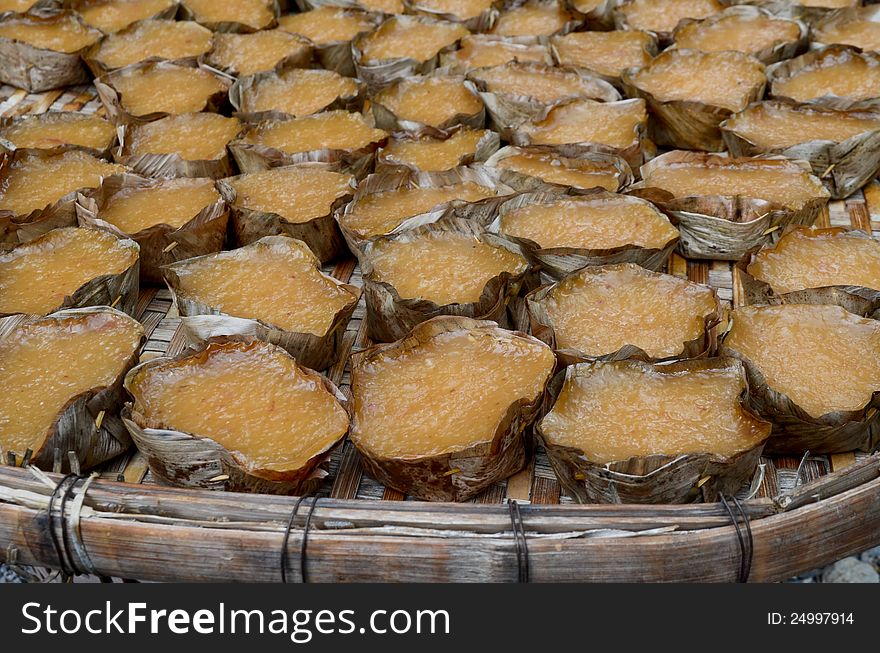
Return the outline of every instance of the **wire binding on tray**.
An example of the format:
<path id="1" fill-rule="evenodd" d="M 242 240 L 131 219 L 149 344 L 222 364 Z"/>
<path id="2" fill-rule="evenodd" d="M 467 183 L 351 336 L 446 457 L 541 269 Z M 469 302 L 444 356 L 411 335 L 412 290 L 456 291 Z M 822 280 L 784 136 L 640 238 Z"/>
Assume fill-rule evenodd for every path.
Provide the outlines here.
<path id="1" fill-rule="evenodd" d="M 70 473 L 62 478 L 56 485 L 49 499 L 47 507 L 47 521 L 49 533 L 62 575 L 66 578 L 83 574 L 99 575 L 88 554 L 81 536 L 80 524 L 81 514 L 87 491 L 96 476 L 85 476 L 75 473 Z M 55 505 L 60 497 L 60 504 L 57 516 L 61 524 L 61 536 L 59 539 L 55 525 Z M 66 502 L 73 497 L 73 506 L 68 515 Z M 77 494 L 77 485 L 81 480 L 85 481 Z"/>
<path id="2" fill-rule="evenodd" d="M 526 534 L 519 503 L 512 499 L 508 499 L 508 507 L 511 521 L 518 567 L 518 583 L 529 583 L 529 562 L 527 541 Z"/>
<path id="3" fill-rule="evenodd" d="M 750 519 L 739 500 L 734 496 L 729 497 L 736 509 L 736 515 L 725 494 L 719 494 L 719 500 L 733 523 L 740 549 L 740 567 L 737 582 L 742 583 L 748 582 L 751 570 L 754 545 L 752 532 L 750 524 Z M 740 525 L 739 516 L 743 520 L 744 530 Z"/>
<path id="4" fill-rule="evenodd" d="M 308 512 L 305 523 L 303 532 L 300 556 L 301 578 L 303 583 L 307 583 L 306 568 L 306 555 L 308 535 L 312 517 L 320 497 L 316 496 Z"/>
<path id="5" fill-rule="evenodd" d="M 301 505 L 308 495 L 304 495 L 297 499 L 291 512 L 285 531 L 282 543 L 280 558 L 281 579 L 283 583 L 287 584 L 287 550 L 292 526 Z M 312 517 L 320 497 L 315 497 L 306 516 L 304 524 L 300 550 L 300 576 L 302 584 L 308 582 L 306 572 L 306 558 L 308 535 Z"/>
<path id="6" fill-rule="evenodd" d="M 79 573 L 75 566 L 72 555 L 67 544 L 67 529 L 64 514 L 66 503 L 73 488 L 80 479 L 79 475 L 70 473 L 63 477 L 58 483 L 49 498 L 47 510 L 49 532 L 63 576 L 68 577 L 73 576 Z M 62 532 L 60 542 L 54 524 L 54 509 L 55 503 L 59 496 L 61 500 L 60 509 L 60 515 Z"/>
<path id="7" fill-rule="evenodd" d="M 289 517 L 282 541 L 280 556 L 280 560 L 281 582 L 287 584 L 287 573 L 286 569 L 287 551 L 290 533 L 294 520 L 303 501 L 305 500 L 306 496 L 301 496 L 296 501 Z"/>

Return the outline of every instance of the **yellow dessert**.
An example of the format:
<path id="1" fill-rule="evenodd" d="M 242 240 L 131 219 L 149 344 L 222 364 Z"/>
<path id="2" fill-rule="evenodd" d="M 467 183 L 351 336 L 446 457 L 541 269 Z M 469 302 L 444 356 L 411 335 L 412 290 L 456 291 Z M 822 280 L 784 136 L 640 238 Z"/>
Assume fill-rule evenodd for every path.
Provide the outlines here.
<path id="1" fill-rule="evenodd" d="M 391 59 L 408 58 L 420 62 L 426 61 L 437 55 L 439 51 L 453 44 L 470 33 L 462 24 L 427 20 L 405 19 L 393 16 L 365 38 L 361 45 L 363 62 L 368 63 Z"/>
<path id="2" fill-rule="evenodd" d="M 330 329 L 337 314 L 357 299 L 356 295 L 333 278 L 323 274 L 317 266 L 317 260 L 305 244 L 298 240 L 276 237 L 275 241 L 284 241 L 283 245 L 269 245 L 261 241 L 236 250 L 203 256 L 174 264 L 173 269 L 177 278 L 175 291 L 178 296 L 204 304 L 232 316 L 258 320 L 289 332 L 306 333 L 322 336 Z"/>
<path id="3" fill-rule="evenodd" d="M 619 77 L 623 70 L 633 67 L 641 67 L 647 65 L 652 59 L 651 50 L 654 46 L 653 39 L 648 33 L 636 30 L 601 32 L 596 31 L 578 32 L 552 38 L 552 44 L 562 65 L 580 67 L 608 77 Z"/>
<path id="4" fill-rule="evenodd" d="M 16 247 L 0 256 L 0 313 L 44 314 L 63 306 L 65 297 L 71 295 L 88 282 L 101 276 L 122 274 L 138 260 L 137 250 L 124 244 L 109 232 L 71 227 L 53 230 L 34 240 Z"/>
<path id="5" fill-rule="evenodd" d="M 100 219 L 113 225 L 126 234 L 136 234 L 158 224 L 168 225 L 174 228 L 180 228 L 191 220 L 206 207 L 220 200 L 220 196 L 214 186 L 213 180 L 195 178 L 159 179 L 148 186 L 127 188 L 122 189 L 108 197 L 98 215 Z"/>
<path id="6" fill-rule="evenodd" d="M 175 0 L 97 0 L 93 2 L 86 2 L 76 6 L 76 11 L 82 18 L 84 22 L 106 33 L 111 33 L 121 30 L 135 22 L 154 17 L 174 6 Z"/>
<path id="7" fill-rule="evenodd" d="M 437 127 L 444 126 L 458 116 L 469 116 L 480 112 L 484 105 L 477 95 L 467 88 L 462 78 L 441 76 L 411 77 L 381 91 L 373 99 L 387 108 L 400 120 L 406 120 Z"/>
<path id="8" fill-rule="evenodd" d="M 30 9 L 35 4 L 37 0 L 0 0 L 0 14 L 9 12 L 16 13 L 24 13 Z"/>
<path id="9" fill-rule="evenodd" d="M 357 5 L 366 10 L 390 15 L 397 14 L 401 14 L 405 12 L 405 8 L 401 0 L 358 0 Z"/>
<path id="10" fill-rule="evenodd" d="M 557 349 L 578 351 L 583 356 L 601 356 L 615 353 L 627 344 L 641 348 L 650 358 L 663 359 L 682 355 L 685 343 L 703 338 L 706 328 L 706 319 L 718 310 L 717 300 L 711 288 L 670 275 L 651 272 L 635 264 L 627 263 L 600 267 L 587 267 L 570 275 L 557 284 L 545 298 L 538 302 L 544 309 L 555 336 Z"/>
<path id="11" fill-rule="evenodd" d="M 182 0 L 182 4 L 191 11 L 195 20 L 202 23 L 212 24 L 223 23 L 239 23 L 255 30 L 261 29 L 270 25 L 275 19 L 272 0 L 224 0 L 220 2 L 213 0 Z"/>
<path id="12" fill-rule="evenodd" d="M 100 33 L 84 25 L 72 14 L 62 14 L 57 17 L 48 19 L 24 15 L 8 19 L 0 22 L 0 38 L 6 38 L 25 43 L 37 48 L 64 53 L 75 53 L 97 42 L 100 38 Z"/>
<path id="13" fill-rule="evenodd" d="M 492 189 L 480 186 L 472 182 L 461 182 L 453 185 L 434 187 L 417 187 L 378 192 L 363 197 L 351 205 L 351 211 L 340 218 L 342 224 L 362 237 L 370 237 L 390 233 L 408 218 L 426 213 L 435 208 L 455 200 L 466 202 L 474 202 L 492 197 L 496 194 Z"/>
<path id="14" fill-rule="evenodd" d="M 210 64 L 223 70 L 231 70 L 242 76 L 273 70 L 278 63 L 287 59 L 293 60 L 304 65 L 308 62 L 311 52 L 311 45 L 301 37 L 281 29 L 272 29 L 248 34 L 226 33 L 215 34 L 213 38 L 213 49 L 210 54 Z"/>
<path id="15" fill-rule="evenodd" d="M 575 143 L 596 143 L 619 149 L 626 148 L 638 142 L 639 130 L 647 121 L 646 107 L 643 100 L 602 103 L 587 99 L 583 99 L 564 104 L 553 108 L 543 120 L 522 127 L 523 132 L 529 135 L 532 144 L 557 145 Z"/>
<path id="16" fill-rule="evenodd" d="M 466 71 L 504 64 L 511 61 L 544 63 L 548 65 L 552 63 L 549 50 L 545 45 L 538 43 L 521 43 L 508 41 L 496 36 L 481 34 L 475 34 L 463 37 L 460 41 L 458 49 L 443 56 L 443 63 L 455 69 Z"/>
<path id="17" fill-rule="evenodd" d="M 766 82 L 763 65 L 753 58 L 740 53 L 724 52 L 712 52 L 706 53 L 693 50 L 681 50 L 662 55 L 649 65 L 631 76 L 631 83 L 643 92 L 649 93 L 660 102 L 679 101 L 698 102 L 727 109 L 734 112 L 744 109 Z"/>
<path id="18" fill-rule="evenodd" d="M 212 32 L 192 21 L 144 20 L 106 37 L 94 57 L 108 69 L 118 68 L 154 57 L 161 59 L 172 60 L 198 57 L 210 51 L 212 44 Z"/>
<path id="19" fill-rule="evenodd" d="M 503 36 L 549 36 L 560 32 L 571 22 L 577 20 L 576 16 L 567 10 L 561 2 L 542 2 L 532 1 L 504 11 L 496 22 L 490 33 Z"/>
<path id="20" fill-rule="evenodd" d="M 74 112 L 49 112 L 49 113 L 23 117 L 5 128 L 0 128 L 0 138 L 10 142 L 18 149 L 52 149 L 64 146 L 77 146 L 102 151 L 110 147 L 116 137 L 116 129 L 112 124 L 98 116 Z"/>
<path id="21" fill-rule="evenodd" d="M 830 25 L 813 28 L 813 37 L 816 42 L 824 44 L 840 44 L 849 45 L 860 48 L 865 51 L 880 51 L 880 21 L 865 14 L 864 16 L 854 16 L 851 20 L 840 21 Z"/>
<path id="22" fill-rule="evenodd" d="M 373 247 L 369 260 L 373 270 L 372 277 L 393 287 L 401 298 L 428 300 L 438 305 L 461 304 L 478 302 L 487 283 L 503 273 L 514 275 L 523 273 L 528 267 L 528 262 L 522 257 L 507 249 L 476 238 L 472 235 L 446 231 L 425 233 L 414 239 L 380 241 Z"/>
<path id="23" fill-rule="evenodd" d="M 475 155 L 479 142 L 489 134 L 488 130 L 480 130 L 460 129 L 448 138 L 443 139 L 426 136 L 414 139 L 408 138 L 393 138 L 382 151 L 382 156 L 387 163 L 406 165 L 422 171 L 444 171 L 458 166 L 464 158 Z"/>
<path id="24" fill-rule="evenodd" d="M 595 197 L 565 197 L 546 203 L 533 203 L 508 211 L 501 217 L 500 229 L 505 235 L 531 240 L 544 249 L 555 248 L 609 249 L 630 245 L 646 248 L 661 249 L 679 234 L 665 216 L 648 203 L 632 197 L 607 194 L 602 194 Z"/>
<path id="25" fill-rule="evenodd" d="M 637 367 L 626 361 L 584 364 L 577 375 L 567 379 L 553 408 L 540 423 L 540 430 L 547 444 L 576 448 L 591 462 L 602 465 L 635 457 L 705 453 L 729 457 L 758 445 L 769 433 L 769 426 L 743 410 L 739 401 L 745 385 L 741 368 L 731 367 L 666 373 L 660 366 L 654 369 Z"/>
<path id="26" fill-rule="evenodd" d="M 650 31 L 657 33 L 670 32 L 685 18 L 699 19 L 704 18 L 721 11 L 724 7 L 716 0 L 632 0 L 621 4 L 618 10 L 624 17 L 629 28 Z"/>
<path id="27" fill-rule="evenodd" d="M 788 293 L 806 289 L 833 286 L 856 286 L 880 290 L 880 242 L 857 233 L 852 233 L 839 229 L 824 229 L 798 228 L 782 236 L 774 247 L 766 248 L 755 254 L 746 270 L 751 276 L 770 285 L 776 293 Z"/>
<path id="28" fill-rule="evenodd" d="M 36 453 L 42 446 L 71 400 L 82 394 L 110 386 L 124 373 L 139 348 L 143 331 L 137 322 L 114 313 L 91 313 L 62 319 L 46 318 L 22 325 L 0 341 L 0 384 L 3 388 L 0 398 L 0 447 L 3 451 L 16 453 L 20 461 L 28 449 Z"/>
<path id="29" fill-rule="evenodd" d="M 818 197 L 827 197 L 827 193 L 818 180 L 807 172 L 782 160 L 739 159 L 728 162 L 721 160 L 711 165 L 680 163 L 654 168 L 643 179 L 647 187 L 662 188 L 677 197 L 706 196 L 739 196 L 757 198 L 780 204 L 791 209 L 799 209 Z"/>
<path id="30" fill-rule="evenodd" d="M 880 97 L 880 60 L 863 56 L 853 51 L 843 51 L 837 54 L 822 56 L 789 77 L 774 80 L 772 84 L 772 95 L 788 97 L 800 102 L 804 102 L 828 96 L 843 97 L 858 100 Z"/>
<path id="31" fill-rule="evenodd" d="M 249 343 L 231 342 L 210 344 L 204 352 L 181 359 L 139 369 L 127 380 L 127 387 L 134 398 L 133 411 L 140 415 L 148 427 L 171 429 L 211 439 L 232 453 L 237 462 L 249 470 L 265 470 L 281 472 L 304 467 L 316 455 L 326 450 L 348 430 L 348 416 L 334 395 L 312 374 L 308 374 L 284 351 L 267 343 L 254 341 Z"/>
<path id="32" fill-rule="evenodd" d="M 596 85 L 575 72 L 551 67 L 540 67 L 515 63 L 510 63 L 478 71 L 472 75 L 485 84 L 488 92 L 499 94 L 531 97 L 540 102 L 551 103 L 567 97 L 595 97 Z"/>
<path id="33" fill-rule="evenodd" d="M 474 18 L 487 11 L 493 6 L 494 0 L 416 0 L 412 3 L 415 10 L 427 12 L 426 13 L 447 15 L 459 20 L 463 21 Z"/>
<path id="34" fill-rule="evenodd" d="M 880 391 L 880 322 L 860 317 L 837 306 L 829 305 L 785 304 L 780 306 L 742 307 L 734 311 L 732 327 L 723 344 L 746 358 L 762 375 L 771 389 L 786 395 L 810 416 L 817 417 L 833 412 L 862 410 L 868 403 L 874 393 Z"/>
<path id="35" fill-rule="evenodd" d="M 279 19 L 279 28 L 288 32 L 304 36 L 317 45 L 325 45 L 331 43 L 349 41 L 362 32 L 371 31 L 375 26 L 366 13 L 331 6 L 324 6 L 301 13 L 294 13 L 283 16 Z"/>
<path id="36" fill-rule="evenodd" d="M 80 151 L 69 151 L 62 154 L 46 157 L 27 155 L 17 159 L 8 168 L 4 179 L 0 180 L 0 211 L 9 211 L 16 215 L 24 215 L 51 205 L 74 191 L 99 187 L 102 177 L 123 172 L 125 168 L 119 165 L 111 164 Z"/>
<path id="37" fill-rule="evenodd" d="M 130 146 L 130 153 L 134 155 L 149 154 L 176 154 L 186 161 L 213 160 L 222 158 L 226 153 L 226 145 L 237 136 L 241 126 L 237 119 L 209 113 L 187 113 L 167 117 L 138 127 L 133 136 Z"/>
<path id="38" fill-rule="evenodd" d="M 795 3 L 807 7 L 830 8 L 842 8 L 858 6 L 859 4 L 859 0 L 795 0 Z"/>
<path id="39" fill-rule="evenodd" d="M 343 111 L 329 111 L 318 114 L 271 124 L 267 127 L 250 132 L 244 138 L 245 142 L 277 149 L 290 154 L 328 149 L 335 150 L 355 151 L 381 141 L 387 136 L 385 132 L 370 126 L 360 114 Z"/>
<path id="40" fill-rule="evenodd" d="M 813 140 L 840 142 L 862 133 L 880 129 L 880 116 L 869 113 L 847 112 L 808 106 L 794 106 L 786 104 L 764 102 L 752 106 L 727 121 L 725 128 L 759 147 L 770 149 L 783 149 Z"/>
<path id="41" fill-rule="evenodd" d="M 590 159 L 564 159 L 547 152 L 520 150 L 515 150 L 515 153 L 500 159 L 494 164 L 497 168 L 505 169 L 525 175 L 541 179 L 545 182 L 582 189 L 600 187 L 613 192 L 618 190 L 621 184 L 618 169 L 610 164 L 603 164 Z"/>
<path id="42" fill-rule="evenodd" d="M 173 67 L 166 66 L 144 68 L 131 71 L 112 80 L 112 85 L 119 95 L 123 108 L 135 117 L 157 112 L 176 114 L 202 111 L 211 97 L 219 93 L 225 93 L 227 87 L 218 77 L 203 69 L 179 66 Z"/>
<path id="43" fill-rule="evenodd" d="M 503 339 L 490 331 L 472 329 L 442 333 L 415 347 L 377 354 L 356 367 L 352 373 L 354 416 L 351 436 L 358 446 L 381 458 L 412 458 L 456 451 L 493 440 L 496 429 L 512 404 L 522 400 L 530 401 L 540 395 L 553 369 L 555 361 L 550 349 L 530 339 L 512 337 Z"/>
<path id="44" fill-rule="evenodd" d="M 336 200 L 352 192 L 353 180 L 352 176 L 318 168 L 304 167 L 286 167 L 245 174 L 227 181 L 237 194 L 232 205 L 242 208 L 279 215 L 289 222 L 303 223 L 329 214 Z"/>
<path id="45" fill-rule="evenodd" d="M 718 51 L 733 50 L 748 54 L 756 53 L 783 43 L 797 42 L 800 37 L 800 29 L 797 23 L 772 16 L 731 14 L 718 19 L 691 23 L 684 26 L 676 32 L 675 39 L 677 48 L 686 48 L 707 51 Z"/>
<path id="46" fill-rule="evenodd" d="M 355 96 L 359 90 L 354 79 L 342 76 L 330 70 L 308 69 L 293 69 L 282 73 L 276 77 L 260 80 L 252 86 L 243 99 L 241 110 L 250 112 L 276 111 L 297 116 L 304 116 L 321 111 L 339 98 Z"/>

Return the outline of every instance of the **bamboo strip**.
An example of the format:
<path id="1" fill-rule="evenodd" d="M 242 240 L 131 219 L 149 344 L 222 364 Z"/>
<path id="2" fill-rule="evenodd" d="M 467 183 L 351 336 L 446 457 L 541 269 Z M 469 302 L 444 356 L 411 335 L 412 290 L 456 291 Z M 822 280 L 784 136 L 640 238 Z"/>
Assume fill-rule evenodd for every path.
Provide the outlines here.
<path id="1" fill-rule="evenodd" d="M 67 111 L 79 111 L 87 104 L 96 98 L 96 94 L 93 87 L 86 87 L 86 89 L 81 92 L 63 106 L 60 110 Z"/>
<path id="2" fill-rule="evenodd" d="M 846 205 L 849 213 L 851 224 L 853 229 L 861 230 L 870 233 L 872 232 L 871 219 L 866 203 L 862 201 L 855 201 L 847 200 Z"/>
<path id="3" fill-rule="evenodd" d="M 17 89 L 8 96 L 0 106 L 0 116 L 14 115 L 12 112 L 17 105 L 28 95 L 24 90 Z"/>

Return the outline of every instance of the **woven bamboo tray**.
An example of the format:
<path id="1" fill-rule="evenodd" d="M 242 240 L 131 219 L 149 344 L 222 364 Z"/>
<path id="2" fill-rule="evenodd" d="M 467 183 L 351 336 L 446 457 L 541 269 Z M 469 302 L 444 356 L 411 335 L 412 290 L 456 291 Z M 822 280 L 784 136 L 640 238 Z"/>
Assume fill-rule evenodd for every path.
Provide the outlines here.
<path id="1" fill-rule="evenodd" d="M 826 456 L 764 457 L 752 486 L 740 493 L 742 510 L 712 503 L 680 506 L 576 505 L 561 489 L 542 450 L 526 469 L 464 504 L 435 504 L 412 500 L 364 475 L 356 448 L 346 441 L 332 455 L 330 474 L 314 500 L 169 488 L 156 485 L 143 456 L 134 449 L 99 468 L 96 477 L 76 484 L 65 499 L 57 490 L 61 476 L 0 465 L 0 561 L 109 576 L 162 581 L 647 581 L 778 581 L 880 543 L 880 454 L 850 453 Z M 136 314 L 148 333 L 141 360 L 179 352 L 186 346 L 168 290 L 148 287 L 140 295 Z M 102 112 L 93 87 L 85 86 L 34 94 L 0 85 L 0 117 L 53 110 Z M 876 179 L 862 192 L 829 205 L 817 224 L 858 229 L 880 236 L 880 184 Z M 728 262 L 688 260 L 673 254 L 667 271 L 715 287 L 724 303 L 737 305 L 741 295 Z M 344 352 L 358 351 L 368 346 L 360 305 L 344 337 Z M 345 260 L 325 270 L 340 280 L 360 286 L 360 274 L 353 260 Z M 348 372 L 344 359 L 326 374 L 347 393 Z"/>

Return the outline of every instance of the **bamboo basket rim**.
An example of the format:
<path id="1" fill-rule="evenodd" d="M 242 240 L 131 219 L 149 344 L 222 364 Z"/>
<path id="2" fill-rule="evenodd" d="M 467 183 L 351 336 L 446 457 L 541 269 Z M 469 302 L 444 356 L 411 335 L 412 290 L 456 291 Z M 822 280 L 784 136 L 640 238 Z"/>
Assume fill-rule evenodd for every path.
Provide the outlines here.
<path id="1" fill-rule="evenodd" d="M 272 581 L 280 579 L 281 539 L 297 497 L 135 485 L 92 478 L 73 492 L 77 511 L 49 520 L 48 507 L 53 491 L 65 476 L 0 465 L 0 540 L 6 544 L 6 561 L 58 568 L 61 564 L 47 532 L 64 522 L 77 536 L 65 548 L 66 563 L 77 571 L 161 581 Z M 746 553 L 737 542 L 738 528 L 721 502 L 678 505 L 588 504 L 520 506 L 534 581 L 742 581 L 739 564 Z M 450 580 L 516 581 L 518 577 L 517 545 L 508 506 L 408 501 L 370 501 L 324 498 L 311 510 L 310 548 L 304 563 L 311 568 L 309 581 Z M 880 454 L 874 454 L 851 466 L 773 498 L 750 499 L 740 504 L 750 523 L 752 560 L 748 580 L 755 582 L 777 581 L 877 544 L 880 539 Z M 415 559 L 409 572 L 398 553 L 416 544 L 451 556 L 447 564 L 428 576 Z M 810 556 L 808 545 L 778 557 L 777 542 L 796 535 L 804 523 L 811 523 L 811 537 L 825 544 L 823 552 Z M 302 554 L 305 509 L 294 522 L 284 556 L 291 568 Z M 154 558 L 145 560 L 138 555 L 116 555 L 100 537 L 108 528 L 114 531 L 111 543 L 126 541 L 126 554 L 152 548 Z M 493 555 L 492 573 L 481 579 L 481 570 L 466 566 L 472 555 Z M 199 557 L 220 550 L 229 555 L 229 564 L 195 564 Z M 593 566 L 553 565 L 553 556 L 593 559 Z M 848 538 L 840 536 L 853 526 L 854 509 L 861 508 L 858 532 Z M 246 548 L 254 542 L 269 545 L 257 551 Z M 190 564 L 182 565 L 180 555 L 188 555 Z M 165 555 L 157 555 L 159 545 L 166 547 Z M 236 556 L 236 545 L 246 549 Z M 623 565 L 614 561 L 624 555 Z"/>

